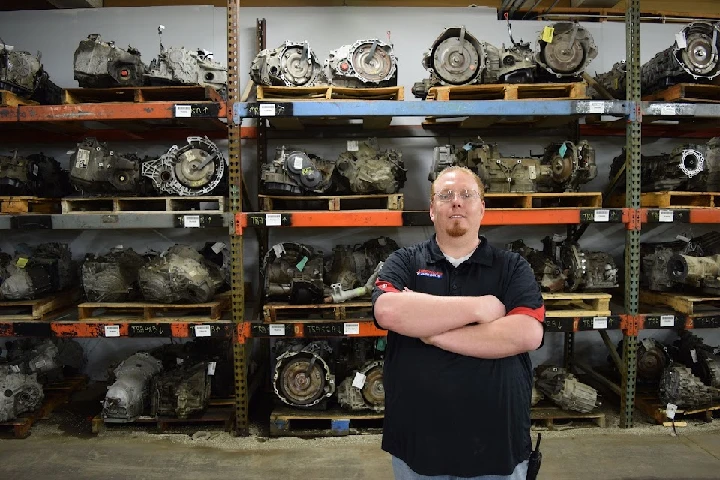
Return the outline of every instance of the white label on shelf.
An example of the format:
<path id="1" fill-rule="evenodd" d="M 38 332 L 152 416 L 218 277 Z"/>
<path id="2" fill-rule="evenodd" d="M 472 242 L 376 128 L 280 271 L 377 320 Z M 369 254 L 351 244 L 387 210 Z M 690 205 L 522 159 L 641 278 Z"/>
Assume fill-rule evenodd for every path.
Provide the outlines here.
<path id="1" fill-rule="evenodd" d="M 198 215 L 185 215 L 183 221 L 184 227 L 189 228 L 199 228 L 200 226 L 200 216 Z"/>
<path id="2" fill-rule="evenodd" d="M 660 326 L 663 327 L 674 327 L 675 323 L 675 319 L 674 315 L 661 315 L 660 320 Z"/>
<path id="3" fill-rule="evenodd" d="M 669 402 L 666 406 L 666 412 L 667 418 L 672 419 L 670 420 L 674 419 L 677 411 L 677 405 L 670 403 Z"/>
<path id="4" fill-rule="evenodd" d="M 225 244 L 222 242 L 216 242 L 211 248 L 212 251 L 216 254 L 220 254 L 224 247 L 225 249 Z"/>
<path id="5" fill-rule="evenodd" d="M 195 330 L 195 336 L 198 337 L 210 337 L 211 335 L 211 329 L 210 325 L 196 325 L 194 326 Z"/>
<path id="6" fill-rule="evenodd" d="M 659 222 L 673 222 L 674 220 L 674 212 L 671 210 L 660 210 L 659 213 Z"/>
<path id="7" fill-rule="evenodd" d="M 175 116 L 177 118 L 190 118 L 192 115 L 192 109 L 190 105 L 176 105 L 174 106 Z"/>
<path id="8" fill-rule="evenodd" d="M 280 226 L 282 222 L 281 219 L 281 214 L 266 214 L 266 226 Z"/>
<path id="9" fill-rule="evenodd" d="M 607 209 L 597 209 L 594 213 L 594 221 L 597 222 L 608 222 L 610 218 L 610 211 Z"/>
<path id="10" fill-rule="evenodd" d="M 608 321 L 607 317 L 594 317 L 593 320 L 593 329 L 607 329 Z"/>
<path id="11" fill-rule="evenodd" d="M 347 143 L 347 151 L 352 152 L 359 151 L 359 142 L 356 140 L 348 140 Z"/>
<path id="12" fill-rule="evenodd" d="M 75 167 L 78 168 L 87 168 L 89 160 L 89 154 L 90 154 L 89 150 L 84 149 L 80 148 L 77 152 Z"/>
<path id="13" fill-rule="evenodd" d="M 118 325 L 105 325 L 104 328 L 105 337 L 119 337 L 120 335 L 120 329 Z"/>
<path id="14" fill-rule="evenodd" d="M 698 361 L 697 357 L 697 353 L 695 349 L 692 349 L 690 352 L 693 363 L 697 363 Z"/>
<path id="15" fill-rule="evenodd" d="M 213 361 L 208 363 L 207 374 L 210 376 L 214 375 L 216 368 L 216 362 Z"/>
<path id="16" fill-rule="evenodd" d="M 272 336 L 284 336 L 285 334 L 285 325 L 283 324 L 271 324 L 269 327 L 269 334 Z"/>
<path id="17" fill-rule="evenodd" d="M 679 49 L 685 49 L 687 46 L 687 42 L 683 31 L 676 33 L 675 37 L 676 41 L 676 43 Z"/>
<path id="18" fill-rule="evenodd" d="M 275 104 L 267 104 L 263 103 L 265 104 L 260 104 L 259 108 L 259 112 L 260 116 L 275 116 L 276 114 L 276 108 Z"/>
<path id="19" fill-rule="evenodd" d="M 605 102 L 603 101 L 590 101 L 592 102 L 588 102 L 588 113 L 595 114 L 599 113 L 601 114 L 605 112 Z"/>
<path id="20" fill-rule="evenodd" d="M 352 386 L 358 389 L 362 389 L 364 387 L 366 380 L 366 375 L 362 373 L 358 372 L 356 372 L 355 377 L 354 377 L 352 382 Z"/>
<path id="21" fill-rule="evenodd" d="M 344 323 L 344 334 L 347 335 L 359 335 L 360 333 L 360 328 L 359 323 Z"/>
<path id="22" fill-rule="evenodd" d="M 663 115 L 675 115 L 676 113 L 676 105 L 674 104 L 662 104 L 660 107 L 660 114 Z"/>

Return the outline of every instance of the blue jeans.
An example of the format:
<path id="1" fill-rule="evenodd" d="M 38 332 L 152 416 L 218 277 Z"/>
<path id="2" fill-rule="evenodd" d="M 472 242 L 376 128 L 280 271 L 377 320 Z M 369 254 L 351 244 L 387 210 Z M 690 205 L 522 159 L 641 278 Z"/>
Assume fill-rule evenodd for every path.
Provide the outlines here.
<path id="1" fill-rule="evenodd" d="M 511 475 L 507 476 L 499 475 L 488 475 L 472 477 L 461 477 L 445 475 L 435 476 L 426 476 L 415 473 L 405 462 L 398 458 L 393 456 L 392 459 L 392 464 L 395 480 L 526 480 L 528 464 L 527 460 L 518 464 Z"/>

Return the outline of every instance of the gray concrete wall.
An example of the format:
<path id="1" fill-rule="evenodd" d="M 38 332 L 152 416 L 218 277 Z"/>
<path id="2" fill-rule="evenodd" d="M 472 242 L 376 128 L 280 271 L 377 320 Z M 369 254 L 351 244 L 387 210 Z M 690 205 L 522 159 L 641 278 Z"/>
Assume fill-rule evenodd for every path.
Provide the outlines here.
<path id="1" fill-rule="evenodd" d="M 496 44 L 509 43 L 506 23 L 495 20 L 495 9 L 479 8 L 242 8 L 240 18 L 240 68 L 241 88 L 245 87 L 254 50 L 255 20 L 260 17 L 267 19 L 267 46 L 273 48 L 286 40 L 307 40 L 322 62 L 330 50 L 362 38 L 391 39 L 399 61 L 399 83 L 405 86 L 408 101 L 416 101 L 410 94 L 411 85 L 427 75 L 421 65 L 422 54 L 446 26 L 464 25 L 476 37 Z M 222 64 L 226 59 L 226 17 L 224 8 L 196 7 L 113 8 L 74 10 L 5 12 L 0 16 L 0 34 L 5 42 L 21 50 L 42 51 L 44 66 L 55 82 L 64 87 L 77 87 L 72 71 L 73 53 L 79 41 L 92 32 L 123 47 L 129 44 L 139 49 L 148 64 L 159 50 L 157 25 L 165 25 L 164 46 L 183 45 L 189 48 L 201 47 L 212 51 Z M 197 244 L 223 236 L 223 231 L 128 231 L 46 232 L 41 239 L 34 233 L 5 233 L 0 240 L 0 248 L 8 252 L 19 241 L 36 242 L 55 239 L 69 242 L 76 257 L 80 258 L 87 252 L 100 252 L 118 244 L 140 249 L 163 249 L 175 242 Z M 409 172 L 405 192 L 407 209 L 425 209 L 428 205 L 428 173 L 433 146 L 449 142 L 459 143 L 469 139 L 461 134 L 456 138 L 380 139 L 381 147 L 401 149 Z M 378 235 L 390 235 L 403 245 L 422 240 L 433 232 L 428 227 L 410 227 L 402 229 L 297 229 L 273 232 L 271 243 L 298 239 L 329 252 L 335 243 L 353 244 Z M 589 73 L 603 72 L 625 57 L 625 28 L 620 22 L 586 23 L 599 49 L 599 54 L 589 67 Z M 85 342 L 91 361 L 89 371 L 94 376 L 102 376 L 110 362 L 148 343 L 147 341 L 93 339 Z M 482 230 L 494 245 L 501 246 L 519 237 L 538 248 L 543 236 L 566 232 L 564 227 L 487 227 Z M 603 228 L 591 227 L 582 239 L 582 247 L 610 252 L 621 266 L 624 246 L 623 226 L 608 226 Z M 597 152 L 599 175 L 584 191 L 600 191 L 608 181 L 610 163 L 624 145 L 624 138 L 589 138 Z M 679 25 L 642 25 L 642 61 L 647 61 L 658 51 L 672 44 Z M 503 153 L 516 154 L 540 151 L 547 143 L 563 138 L 522 138 L 522 130 L 517 137 L 483 138 L 487 141 L 497 141 Z M 282 144 L 304 147 L 319 155 L 334 159 L 344 148 L 344 139 L 334 140 L 270 142 L 269 151 Z M 606 353 L 598 335 L 591 332 L 578 334 L 577 351 L 595 363 L 605 362 Z M 710 228 L 702 226 L 661 226 L 644 231 L 642 240 L 669 240 L 679 233 L 701 234 Z M 562 334 L 548 334 L 546 346 L 532 355 L 535 364 L 562 360 Z M 4 145 L 3 151 L 18 147 L 22 154 L 43 150 L 66 165 L 73 145 L 26 145 Z M 243 169 L 253 195 L 258 169 L 254 141 L 244 141 Z M 247 278 L 257 284 L 258 274 L 257 248 L 253 234 L 248 234 L 245 243 L 245 270 Z M 160 153 L 170 147 L 169 143 L 113 144 L 115 150 L 154 154 Z M 533 42 L 544 23 L 513 22 L 514 38 Z M 678 139 L 646 139 L 643 143 L 646 154 L 666 152 L 682 142 Z M 711 342 L 720 343 L 718 332 L 705 332 Z M 418 123 L 420 119 L 398 118 L 393 123 Z M 673 336 L 668 334 L 648 332 L 644 335 Z M 621 336 L 614 331 L 610 336 L 618 340 Z M 218 141 L 220 147 L 226 149 L 226 142 Z"/>

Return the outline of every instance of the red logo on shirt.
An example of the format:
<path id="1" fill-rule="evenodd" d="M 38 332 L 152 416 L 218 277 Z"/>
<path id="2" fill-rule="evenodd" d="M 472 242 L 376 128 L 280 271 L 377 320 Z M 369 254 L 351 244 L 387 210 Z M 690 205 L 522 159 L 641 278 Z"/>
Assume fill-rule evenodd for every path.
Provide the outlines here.
<path id="1" fill-rule="evenodd" d="M 416 272 L 418 276 L 425 276 L 440 279 L 442 278 L 443 274 L 442 272 L 425 269 L 420 269 Z"/>

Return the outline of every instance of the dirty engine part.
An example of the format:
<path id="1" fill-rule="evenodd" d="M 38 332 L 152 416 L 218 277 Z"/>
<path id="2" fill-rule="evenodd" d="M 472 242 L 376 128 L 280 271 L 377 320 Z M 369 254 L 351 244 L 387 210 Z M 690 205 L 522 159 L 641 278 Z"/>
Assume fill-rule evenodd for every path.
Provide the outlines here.
<path id="1" fill-rule="evenodd" d="M 273 50 L 268 49 L 262 50 L 253 60 L 250 71 L 251 78 L 257 85 L 276 86 L 323 86 L 329 83 L 322 66 L 318 61 L 315 54 L 306 42 L 295 42 L 288 41 Z"/>
<path id="2" fill-rule="evenodd" d="M 288 301 L 293 304 L 303 304 L 322 303 L 324 295 L 324 273 L 323 256 L 321 251 L 317 251 L 310 246 L 297 243 L 287 242 L 274 245 L 269 249 L 263 260 L 263 269 L 262 269 L 265 294 L 269 299 Z"/>
<path id="3" fill-rule="evenodd" d="M 332 350 L 327 341 L 314 341 L 307 344 L 296 342 L 279 342 L 275 345 L 276 360 L 272 375 L 274 392 L 281 401 L 288 405 L 307 408 L 315 406 L 322 406 L 325 402 L 335 391 L 335 377 L 330 368 L 329 363 Z"/>
<path id="4" fill-rule="evenodd" d="M 62 104 L 62 90 L 50 80 L 48 73 L 43 69 L 40 52 L 36 55 L 23 51 L 17 51 L 11 46 L 4 44 L 0 39 L 0 90 L 10 91 L 24 98 L 44 104 Z"/>
<path id="5" fill-rule="evenodd" d="M 384 87 L 397 85 L 397 62 L 392 45 L 377 39 L 369 39 L 367 40 L 359 40 L 350 45 L 344 45 L 330 52 L 329 57 L 325 62 L 325 66 L 330 83 L 335 86 L 355 88 L 370 87 Z"/>
<path id="6" fill-rule="evenodd" d="M 720 391 L 716 388 L 710 387 L 702 383 L 700 379 L 692 374 L 690 368 L 681 365 L 671 364 L 664 372 L 660 382 L 659 394 L 661 403 L 664 404 L 671 403 L 676 405 L 680 408 L 702 408 L 712 406 L 714 402 L 720 395 Z"/>
<path id="7" fill-rule="evenodd" d="M 339 384 L 337 396 L 340 406 L 352 411 L 363 410 L 372 410 L 378 412 L 384 411 L 385 405 L 385 395 L 383 381 L 383 366 L 384 362 L 380 359 L 369 362 L 353 374 L 345 379 Z"/>
<path id="8" fill-rule="evenodd" d="M 60 198 L 72 194 L 72 189 L 69 180 L 68 172 L 62 169 L 56 160 L 41 153 L 21 156 L 14 152 L 12 156 L 0 155 L 0 195 L 7 196 L 35 196 L 47 198 Z"/>
<path id="9" fill-rule="evenodd" d="M 5 422 L 17 418 L 20 414 L 33 411 L 40 407 L 44 398 L 43 387 L 38 383 L 36 374 L 28 374 L 20 373 L 14 366 L 8 365 L 0 365 L 0 397 L 0 422 Z"/>
<path id="10" fill-rule="evenodd" d="M 134 87 L 143 85 L 146 68 L 140 57 L 140 52 L 131 46 L 126 50 L 117 47 L 114 42 L 103 42 L 99 34 L 92 34 L 80 42 L 74 54 L 74 77 L 82 88 Z"/>
<path id="11" fill-rule="evenodd" d="M 335 167 L 335 162 L 325 160 L 315 155 L 301 150 L 283 147 L 276 148 L 275 158 L 263 164 L 261 174 L 261 181 L 264 191 L 268 194 L 287 194 L 296 195 L 308 193 L 324 194 L 333 189 L 332 174 Z"/>
<path id="12" fill-rule="evenodd" d="M 81 268 L 83 287 L 87 300 L 91 302 L 119 302 L 138 299 L 140 292 L 138 282 L 138 276 L 140 268 L 147 263 L 146 259 L 132 249 L 114 248 L 107 254 L 99 257 L 89 253 L 86 257 Z"/>
<path id="13" fill-rule="evenodd" d="M 0 286 L 0 294 L 3 298 L 11 300 L 36 299 L 46 294 L 57 292 L 71 287 L 76 279 L 76 273 L 70 250 L 67 244 L 57 243 L 46 243 L 31 247 L 19 244 L 12 262 L 7 265 L 7 275 Z"/>
<path id="14" fill-rule="evenodd" d="M 109 387 L 103 403 L 102 417 L 107 420 L 119 422 L 131 422 L 144 413 L 149 403 L 150 383 L 151 379 L 162 370 L 162 362 L 146 353 L 136 353 L 125 360 L 114 370 L 115 382 Z"/>
<path id="15" fill-rule="evenodd" d="M 174 416 L 181 419 L 186 419 L 192 414 L 204 411 L 208 407 L 211 389 L 211 378 L 208 374 L 208 362 L 203 362 L 187 365 L 183 363 L 170 371 L 162 372 L 152 378 L 152 386 L 151 415 Z"/>
<path id="16" fill-rule="evenodd" d="M 561 22 L 553 24 L 550 28 L 553 32 L 549 42 L 541 34 L 538 39 L 539 50 L 535 56 L 535 60 L 540 67 L 556 78 L 573 77 L 580 77 L 590 62 L 597 56 L 598 51 L 593 38 L 589 31 L 576 22 Z"/>
<path id="17" fill-rule="evenodd" d="M 546 396 L 563 409 L 567 410 L 571 410 L 583 413 L 588 413 L 600 405 L 597 391 L 591 387 L 578 381 L 576 377 L 571 373 L 567 372 L 564 368 L 552 366 L 539 366 L 536 370 L 537 379 L 536 384 L 537 388 Z"/>

